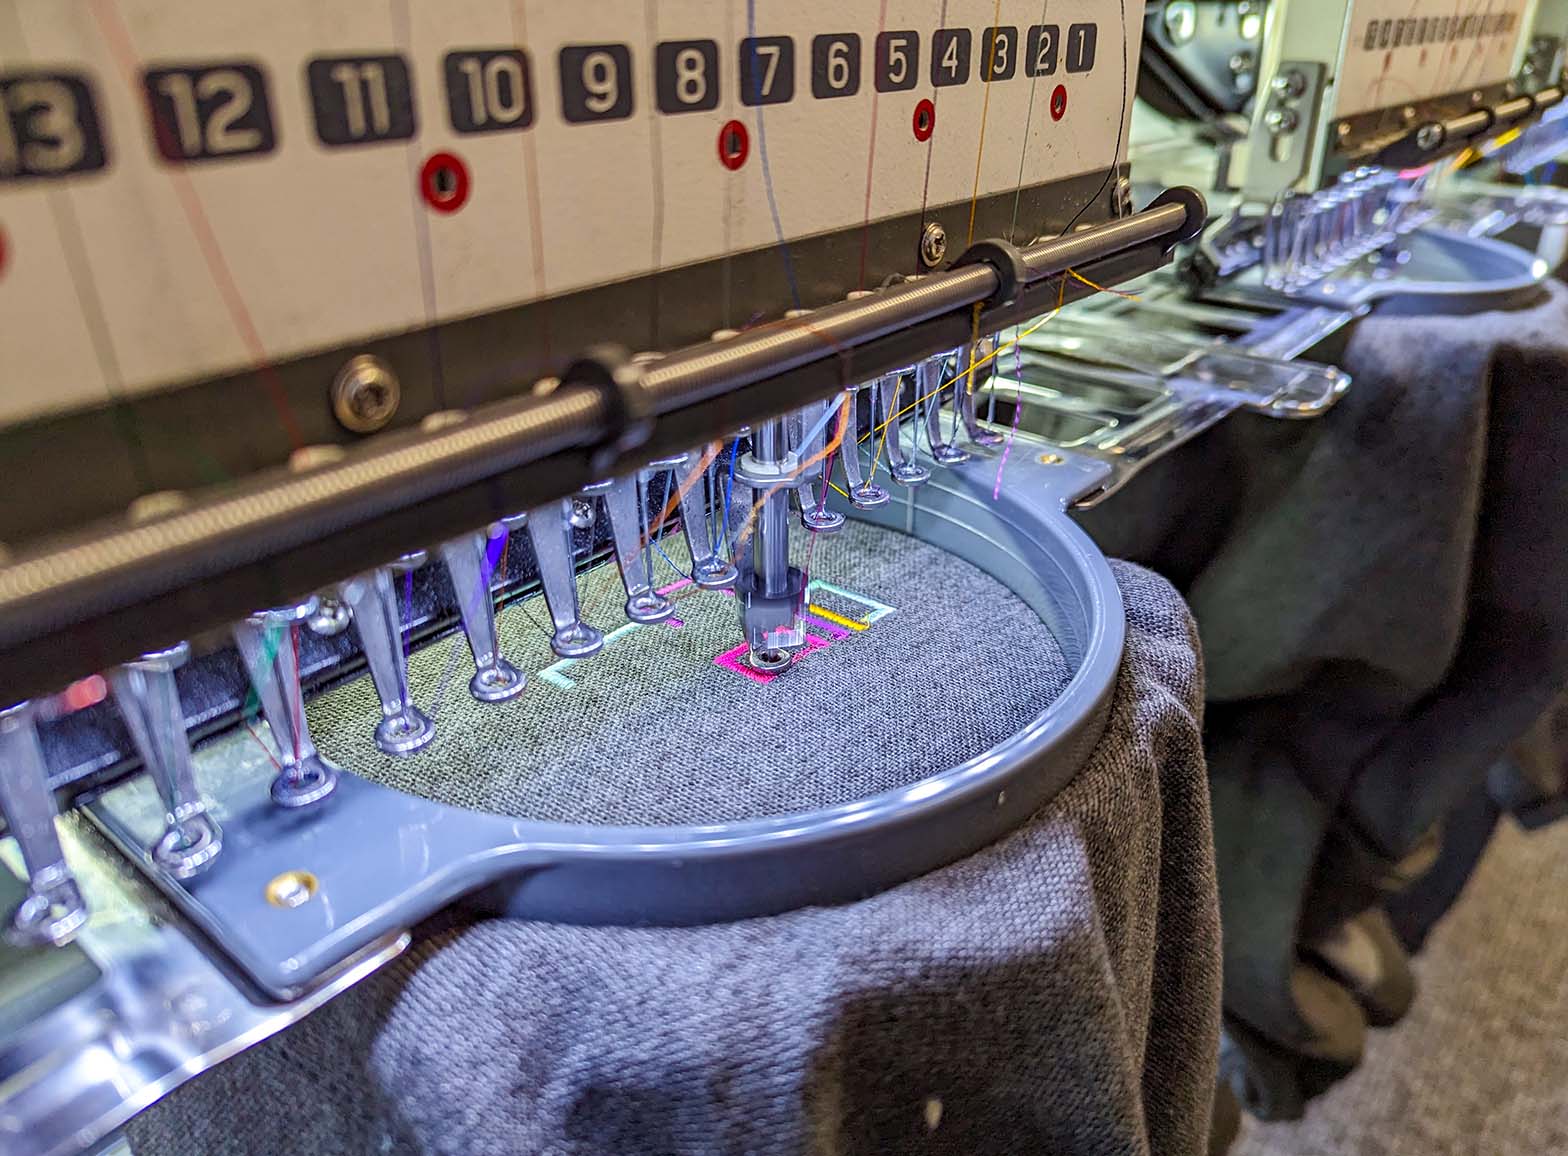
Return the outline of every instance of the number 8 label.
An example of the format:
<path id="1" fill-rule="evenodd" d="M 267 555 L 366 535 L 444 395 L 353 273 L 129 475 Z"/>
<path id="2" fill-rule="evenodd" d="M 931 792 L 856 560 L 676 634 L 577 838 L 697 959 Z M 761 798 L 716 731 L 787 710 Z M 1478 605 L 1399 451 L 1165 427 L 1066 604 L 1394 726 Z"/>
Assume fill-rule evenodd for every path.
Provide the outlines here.
<path id="1" fill-rule="evenodd" d="M 658 107 L 665 115 L 716 109 L 719 101 L 718 45 L 712 40 L 660 42 L 656 47 L 656 83 Z"/>

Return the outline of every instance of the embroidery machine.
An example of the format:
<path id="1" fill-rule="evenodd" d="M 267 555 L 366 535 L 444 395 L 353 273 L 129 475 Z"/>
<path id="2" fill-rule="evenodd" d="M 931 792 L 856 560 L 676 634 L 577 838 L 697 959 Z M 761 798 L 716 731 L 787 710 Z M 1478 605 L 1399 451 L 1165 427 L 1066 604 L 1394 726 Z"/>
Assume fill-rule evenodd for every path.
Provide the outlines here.
<path id="1" fill-rule="evenodd" d="M 23 1154 L 86 1151 L 180 1082 L 295 1021 L 401 952 L 415 923 L 456 901 L 525 918 L 694 923 L 858 898 L 968 853 L 1016 825 L 1069 780 L 1099 735 L 1121 652 L 1121 603 L 1103 556 L 1063 515 L 1240 405 L 1287 418 L 1322 413 L 1349 384 L 1338 371 L 1294 360 L 1335 307 L 1224 348 L 1169 330 L 1128 335 L 1119 313 L 1065 309 L 1162 268 L 1211 223 L 1203 197 L 1179 184 L 1136 197 L 1127 148 L 1145 26 L 1142 3 L 1088 0 L 1058 18 L 1020 0 L 861 4 L 614 0 L 584 9 L 541 0 L 239 9 L 155 0 L 0 0 L 0 446 L 18 497 L 0 513 L 0 796 L 16 890 L 0 1008 L 0 1132 Z M 905 532 L 982 567 L 1038 614 L 1072 665 L 1067 688 L 1006 744 L 890 791 L 807 812 L 674 827 L 548 822 L 454 807 L 357 774 L 370 761 L 436 759 L 445 719 L 408 673 L 418 655 L 458 637 L 450 691 L 502 720 L 637 629 L 667 628 L 695 591 L 730 591 L 735 633 L 711 662 L 762 692 L 889 612 L 873 590 L 827 589 L 799 553 L 852 519 Z M 1524 4 L 1490 28 L 1481 102 L 1460 110 L 1434 91 L 1394 134 L 1384 104 L 1326 104 L 1327 47 L 1292 93 L 1300 5 L 1276 4 L 1269 53 L 1257 58 L 1253 138 L 1300 144 L 1286 159 L 1269 143 L 1226 227 L 1278 232 L 1285 191 L 1316 197 L 1349 165 L 1421 147 L 1422 127 L 1441 124 L 1445 146 L 1560 100 L 1553 84 L 1513 94 Z M 374 690 L 355 755 L 317 749 L 308 708 L 353 685 Z M 497 619 L 540 612 L 553 661 L 526 669 L 505 654 Z M 1252 248 L 1271 301 L 1302 288 L 1277 239 Z M 622 615 L 582 603 L 584 575 L 613 561 Z M 1197 251 L 1230 260 L 1236 235 L 1211 228 Z M 1358 168 L 1351 176 L 1382 206 L 1395 191 Z M 1175 3 L 1150 8 L 1151 29 L 1180 30 Z M 1279 99 L 1302 111 L 1280 130 Z"/>

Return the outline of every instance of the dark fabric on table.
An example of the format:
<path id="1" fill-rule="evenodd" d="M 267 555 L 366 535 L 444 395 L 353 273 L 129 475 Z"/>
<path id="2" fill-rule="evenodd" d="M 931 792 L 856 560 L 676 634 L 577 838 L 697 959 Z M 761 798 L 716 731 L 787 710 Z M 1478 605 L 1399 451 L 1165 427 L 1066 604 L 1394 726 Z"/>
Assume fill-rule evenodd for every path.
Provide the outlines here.
<path id="1" fill-rule="evenodd" d="M 1218 1043 L 1218 922 L 1201 740 L 1202 668 L 1190 617 L 1165 581 L 1119 564 L 1130 634 L 1105 737 L 1079 776 L 1028 825 L 982 853 L 860 903 L 725 925 L 683 929 L 580 928 L 501 920 L 449 927 L 419 940 L 407 956 L 278 1037 L 201 1076 L 134 1122 L 129 1133 L 138 1156 L 220 1156 L 231 1153 L 904 1153 L 1202 1153 L 1205 1149 Z"/>
<path id="2" fill-rule="evenodd" d="M 1372 317 L 1358 324 L 1342 360 L 1355 382 L 1337 409 L 1320 421 L 1297 425 L 1240 415 L 1164 466 L 1151 485 L 1092 513 L 1085 521 L 1102 544 L 1162 569 L 1185 591 L 1200 626 L 1209 676 L 1208 747 L 1224 922 L 1226 1008 L 1241 1037 L 1277 1051 L 1278 1078 L 1312 1092 L 1356 1063 L 1363 1024 L 1353 996 L 1321 975 L 1303 976 L 1300 947 L 1406 883 L 1429 860 L 1433 833 L 1568 682 L 1568 425 L 1561 417 L 1568 381 L 1568 291 L 1555 284 L 1523 307 L 1457 316 Z M 1277 1102 L 1299 1106 L 1300 1096 L 1276 1087 Z"/>

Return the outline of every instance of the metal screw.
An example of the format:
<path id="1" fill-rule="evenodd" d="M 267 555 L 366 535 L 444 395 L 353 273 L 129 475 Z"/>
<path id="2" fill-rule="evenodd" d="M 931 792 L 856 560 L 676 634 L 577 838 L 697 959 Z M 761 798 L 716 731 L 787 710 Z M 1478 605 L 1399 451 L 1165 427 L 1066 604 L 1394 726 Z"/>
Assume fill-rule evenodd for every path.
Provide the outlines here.
<path id="1" fill-rule="evenodd" d="M 358 433 L 370 433 L 385 427 L 396 413 L 401 397 L 400 383 L 385 362 L 371 355 L 363 354 L 350 359 L 340 370 L 331 387 L 331 399 L 335 417 L 346 429 Z"/>
<path id="2" fill-rule="evenodd" d="M 1117 218 L 1129 217 L 1133 210 L 1133 195 L 1132 184 L 1128 178 L 1124 177 L 1118 179 L 1112 190 L 1110 207 L 1112 215 Z"/>
<path id="3" fill-rule="evenodd" d="M 1295 132 L 1299 126 L 1300 122 L 1299 116 L 1293 109 L 1285 108 L 1271 108 L 1265 117 L 1265 125 L 1272 134 L 1276 136 L 1286 135 Z"/>
<path id="4" fill-rule="evenodd" d="M 1173 44 L 1180 45 L 1192 39 L 1196 32 L 1197 18 L 1196 4 L 1192 0 L 1172 0 L 1166 5 L 1164 17 L 1167 32 Z"/>
<path id="5" fill-rule="evenodd" d="M 1352 131 L 1351 125 L 1347 122 L 1342 121 L 1336 127 L 1336 132 L 1338 139 L 1342 142 L 1347 141 L 1351 135 Z"/>
<path id="6" fill-rule="evenodd" d="M 1304 74 L 1298 69 L 1288 69 L 1274 77 L 1271 86 L 1273 91 L 1282 97 L 1293 100 L 1298 99 L 1306 92 L 1307 80 Z"/>
<path id="7" fill-rule="evenodd" d="M 923 265 L 928 268 L 936 268 L 945 258 L 947 250 L 947 236 L 945 230 L 940 223 L 934 221 L 927 224 L 923 232 L 920 244 L 920 258 Z"/>
<path id="8" fill-rule="evenodd" d="M 1412 106 L 1406 106 L 1402 111 L 1403 118 L 1406 122 L 1413 121 L 1418 116 L 1418 110 Z"/>
<path id="9" fill-rule="evenodd" d="M 1418 147 L 1424 151 L 1430 151 L 1436 149 L 1443 141 L 1444 131 L 1441 125 L 1433 123 L 1423 125 L 1417 132 L 1415 139 Z"/>
<path id="10" fill-rule="evenodd" d="M 287 909 L 297 908 L 310 900 L 319 888 L 319 882 L 311 872 L 300 870 L 290 870 L 275 877 L 266 885 L 265 895 L 268 902 L 275 906 Z"/>

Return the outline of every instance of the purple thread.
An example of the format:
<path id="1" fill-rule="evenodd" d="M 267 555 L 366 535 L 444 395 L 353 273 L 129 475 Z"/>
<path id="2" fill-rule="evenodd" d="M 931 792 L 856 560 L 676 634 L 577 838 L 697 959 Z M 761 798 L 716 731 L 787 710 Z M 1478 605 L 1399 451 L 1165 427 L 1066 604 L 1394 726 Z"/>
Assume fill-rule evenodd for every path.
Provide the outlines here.
<path id="1" fill-rule="evenodd" d="M 1018 426 L 1022 407 L 1021 402 L 1021 342 L 1015 339 L 1014 345 L 1015 363 L 1015 408 L 1011 428 L 1000 459 L 993 495 L 993 501 L 998 501 L 1002 483 L 1003 473 Z"/>
<path id="2" fill-rule="evenodd" d="M 486 550 L 483 571 L 484 585 L 488 588 L 492 577 L 506 553 L 510 530 L 503 527 L 503 533 L 498 537 L 493 537 L 488 540 Z"/>

